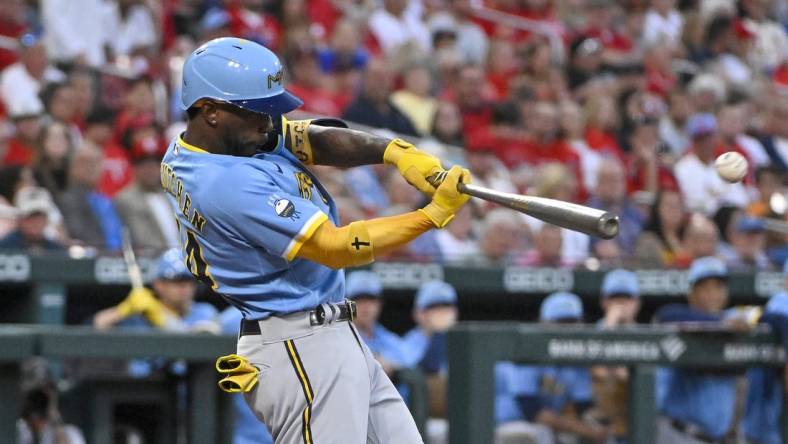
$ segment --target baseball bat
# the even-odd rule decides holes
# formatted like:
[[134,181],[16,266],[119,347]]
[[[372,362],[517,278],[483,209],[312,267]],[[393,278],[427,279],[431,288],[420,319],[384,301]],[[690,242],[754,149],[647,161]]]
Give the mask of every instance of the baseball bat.
[[129,280],[133,289],[139,289],[144,287],[144,284],[141,270],[135,256],[132,246],[130,234],[128,229],[124,227],[122,234],[122,248],[124,260],[126,264]]
[[[559,200],[503,192],[471,184],[458,183],[457,188],[459,192],[488,201],[493,202],[514,210],[531,216],[551,224],[605,239],[610,239],[616,236],[619,230],[619,217],[613,213]],[[433,185],[440,184],[445,177],[445,173],[441,173],[428,179]]]

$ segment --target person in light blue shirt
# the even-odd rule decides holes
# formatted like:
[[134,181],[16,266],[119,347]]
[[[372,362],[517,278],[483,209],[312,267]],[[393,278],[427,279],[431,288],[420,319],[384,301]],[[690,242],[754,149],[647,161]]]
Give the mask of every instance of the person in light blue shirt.
[[[500,437],[526,436],[539,444],[549,444],[553,442],[553,431],[560,431],[597,442],[604,442],[608,436],[608,429],[587,423],[580,419],[581,415],[593,405],[592,396],[591,376],[587,368],[559,366],[541,366],[519,365],[507,362],[496,365],[496,418],[501,426],[497,432]],[[540,322],[552,324],[561,324],[582,322],[583,316],[582,302],[578,296],[567,292],[558,292],[550,295],[543,302],[540,308]]]
[[390,377],[396,369],[403,367],[406,360],[403,340],[396,334],[390,331],[378,322],[383,305],[383,288],[379,277],[372,271],[355,271],[348,275],[346,282],[346,297],[356,302],[357,313],[356,318],[353,322],[365,343]]
[[[273,439],[265,425],[256,417],[254,413],[244,400],[242,394],[230,394],[233,398],[234,416],[234,427],[233,444],[273,444]],[[222,333],[237,335],[242,317],[241,312],[233,307],[229,307],[220,313],[219,318]]]
[[116,306],[99,311],[93,318],[93,326],[102,330],[112,327],[135,328],[155,328],[171,331],[202,331],[218,333],[217,317],[218,313],[214,306],[208,303],[194,301],[197,289],[197,283],[185,265],[181,252],[177,249],[170,249],[160,256],[156,264],[156,269],[151,292],[148,288],[134,289],[125,300]]
[[[665,394],[659,398],[658,410],[662,415],[658,424],[657,443],[662,444],[691,444],[707,442],[718,442],[735,429],[734,414],[736,399],[736,381],[737,373],[712,369],[690,369],[673,368],[662,370],[662,374],[657,383],[664,386],[657,391]],[[671,304],[663,307],[655,314],[656,321],[662,323],[680,323],[685,322],[717,324],[721,327],[727,323],[724,309],[728,302],[728,269],[722,261],[714,257],[701,257],[692,262],[688,274],[690,289],[687,299],[689,304]]]
[[446,333],[457,321],[458,316],[457,301],[457,293],[453,286],[443,281],[433,280],[424,283],[420,286],[415,297],[413,315],[415,321],[417,325],[404,336],[405,350],[405,365],[409,367],[418,367],[427,374],[444,373],[447,367]]
[[[218,312],[210,303],[194,302],[197,283],[184,264],[181,252],[177,249],[169,249],[157,260],[155,275],[152,285],[153,292],[146,288],[132,290],[127,298],[116,306],[99,311],[94,317],[93,326],[103,331],[111,327],[144,330],[156,329],[166,331],[219,333],[219,326],[217,320]],[[159,358],[130,360],[128,371],[132,377],[146,377],[155,371],[167,367],[167,361]],[[170,373],[181,375],[185,374],[187,370],[185,363],[181,361],[176,361],[168,366]]]
[[[782,443],[780,420],[782,412],[784,386],[782,380],[787,368],[773,368],[762,367],[749,369],[747,373],[748,388],[742,425],[744,436],[753,444],[778,444]],[[759,322],[769,325],[780,338],[784,348],[788,352],[788,260],[783,266],[783,275],[785,280],[784,289],[771,297],[765,307]]]

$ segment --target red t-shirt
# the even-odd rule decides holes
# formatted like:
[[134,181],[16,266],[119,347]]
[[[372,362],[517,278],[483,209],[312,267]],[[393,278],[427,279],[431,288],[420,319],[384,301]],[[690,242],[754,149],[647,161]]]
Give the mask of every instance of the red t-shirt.
[[[22,35],[25,29],[25,25],[4,19],[0,19],[0,36],[16,39]],[[9,49],[0,47],[0,71],[14,63],[18,60],[17,53]]]
[[584,182],[580,165],[580,156],[562,139],[557,139],[547,144],[543,144],[534,140],[504,139],[498,139],[497,155],[509,168],[513,168],[523,163],[536,166],[546,163],[554,162],[563,164],[576,175],[577,191],[576,200],[586,199],[586,191],[583,186]]
[[341,116],[342,110],[338,98],[333,94],[321,88],[310,87],[302,86],[295,83],[288,85],[287,89],[298,97],[305,103],[300,109],[307,112],[311,112],[329,116]]
[[[636,166],[634,161],[629,162],[627,170],[628,172],[627,183],[627,187],[630,194],[646,189],[646,179],[644,170],[640,165]],[[678,182],[670,169],[660,165],[657,168],[657,186],[659,190],[667,190],[678,191],[679,187]]]
[[239,5],[229,5],[226,10],[230,17],[230,32],[235,36],[255,41],[262,44],[273,51],[276,51],[279,47],[282,31],[281,26],[273,16],[265,13],[259,13],[250,11],[243,8]]
[[632,40],[625,36],[610,29],[604,29],[588,28],[583,34],[584,36],[598,39],[605,48],[606,49],[619,52],[628,52],[634,49],[634,45]]
[[587,127],[585,134],[585,140],[589,147],[598,152],[602,153],[606,153],[617,157],[623,161],[625,160],[625,155],[613,133],[607,132],[597,128]]
[[100,192],[110,197],[112,197],[131,182],[134,174],[132,165],[129,160],[127,151],[117,144],[111,143],[104,148],[104,159],[102,165],[102,174],[100,179],[98,188]]
[[26,166],[30,165],[35,148],[27,144],[23,141],[16,137],[8,141],[7,150],[3,159],[3,165],[8,166],[17,165]]
[[464,134],[475,134],[485,130],[491,125],[492,119],[492,107],[486,104],[479,107],[473,108],[466,108],[460,110],[463,126],[463,130]]

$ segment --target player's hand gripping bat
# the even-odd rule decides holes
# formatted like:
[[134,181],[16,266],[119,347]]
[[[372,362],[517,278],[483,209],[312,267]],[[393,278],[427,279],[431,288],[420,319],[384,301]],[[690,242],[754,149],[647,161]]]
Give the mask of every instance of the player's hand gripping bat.
[[[502,192],[471,184],[459,183],[457,189],[461,192],[478,198],[497,203],[514,210],[531,216],[551,224],[605,239],[610,239],[616,236],[619,230],[619,216],[613,213],[559,200]],[[446,173],[442,172],[429,178],[430,183],[437,187],[443,180]]]

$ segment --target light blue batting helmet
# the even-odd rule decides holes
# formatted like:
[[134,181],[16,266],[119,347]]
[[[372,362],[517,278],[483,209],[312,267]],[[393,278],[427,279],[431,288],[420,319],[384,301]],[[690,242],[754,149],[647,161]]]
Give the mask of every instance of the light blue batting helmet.
[[166,251],[159,259],[157,264],[155,278],[159,280],[180,280],[193,277],[186,266],[180,249],[173,248]]
[[195,50],[184,62],[182,89],[182,109],[186,110],[195,104],[200,99],[207,98],[227,102],[251,111],[275,115],[281,115],[297,108],[304,103],[284,88],[283,67],[277,56],[268,49],[252,41],[230,37],[211,40]]

